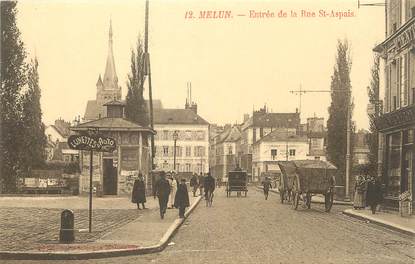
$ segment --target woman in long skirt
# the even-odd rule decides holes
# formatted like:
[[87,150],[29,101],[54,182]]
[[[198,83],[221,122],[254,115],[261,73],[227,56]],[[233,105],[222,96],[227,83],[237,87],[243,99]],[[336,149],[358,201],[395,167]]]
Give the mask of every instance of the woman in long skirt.
[[171,182],[171,187],[170,198],[171,208],[174,208],[175,195],[176,195],[178,184],[176,179],[174,175],[172,175]]
[[361,176],[356,176],[355,188],[354,199],[354,204],[353,202],[354,209],[360,209],[365,208],[365,199],[366,183],[363,177]]

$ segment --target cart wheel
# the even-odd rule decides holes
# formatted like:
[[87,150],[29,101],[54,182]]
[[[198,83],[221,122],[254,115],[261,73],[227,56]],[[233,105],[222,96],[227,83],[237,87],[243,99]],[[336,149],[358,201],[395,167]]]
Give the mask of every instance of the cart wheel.
[[330,212],[331,209],[333,204],[333,196],[334,196],[333,192],[329,192],[325,194],[325,210],[326,212]]
[[292,198],[292,208],[295,210],[297,210],[299,202],[299,198],[300,196],[298,192],[294,192],[296,193],[293,193]]
[[308,193],[306,195],[306,205],[309,210],[311,207],[311,195],[312,194]]
[[280,199],[281,205],[284,201],[284,191],[280,191]]

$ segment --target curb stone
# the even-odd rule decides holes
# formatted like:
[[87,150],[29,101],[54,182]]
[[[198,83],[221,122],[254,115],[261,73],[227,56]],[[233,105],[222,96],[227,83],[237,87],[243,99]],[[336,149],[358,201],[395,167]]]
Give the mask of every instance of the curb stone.
[[166,248],[170,240],[191,213],[199,203],[202,197],[200,195],[185,213],[185,218],[181,219],[175,219],[163,236],[158,244],[147,247],[139,247],[124,249],[100,250],[95,251],[75,252],[65,252],[61,251],[53,252],[41,252],[19,251],[0,251],[0,259],[29,260],[77,260],[92,259],[118,257],[132,255],[140,255],[161,252]]
[[391,223],[388,221],[383,220],[374,218],[375,217],[368,216],[355,212],[352,211],[352,209],[347,209],[342,212],[345,215],[361,220],[370,222],[378,225],[410,236],[415,237],[415,231],[396,224]]

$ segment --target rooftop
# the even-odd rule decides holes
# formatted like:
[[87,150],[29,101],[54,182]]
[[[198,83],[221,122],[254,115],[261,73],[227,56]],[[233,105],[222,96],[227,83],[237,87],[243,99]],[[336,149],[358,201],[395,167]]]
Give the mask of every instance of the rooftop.
[[261,142],[308,142],[308,140],[306,136],[296,135],[295,133],[287,131],[284,131],[280,129],[277,129],[268,134],[255,142],[254,144],[257,144]]
[[[85,109],[84,119],[87,120],[91,120],[98,119],[99,117],[100,112],[100,108],[98,105],[96,100],[90,100],[87,102],[86,111]],[[154,110],[163,108],[162,107],[162,105],[161,100],[153,100],[153,108]],[[120,103],[118,104],[125,104],[125,101],[123,100],[118,100],[116,101]],[[149,108],[149,102],[150,101],[146,100],[147,107]],[[113,101],[112,101],[108,103],[115,102]],[[108,104],[107,102],[106,106]]]
[[101,128],[106,130],[121,131],[147,131],[152,132],[151,128],[141,126],[133,122],[123,118],[114,118],[107,117],[99,119],[83,123],[71,128],[72,130],[77,131],[84,131],[93,128]]
[[154,124],[180,124],[205,125],[209,125],[209,123],[201,117],[194,112],[193,110],[187,109],[154,109]]

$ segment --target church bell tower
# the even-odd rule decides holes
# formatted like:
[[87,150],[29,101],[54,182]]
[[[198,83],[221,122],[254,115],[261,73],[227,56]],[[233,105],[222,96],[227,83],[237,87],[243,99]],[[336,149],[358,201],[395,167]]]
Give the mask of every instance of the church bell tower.
[[109,32],[108,51],[105,72],[102,79],[100,74],[96,85],[97,87],[97,92],[96,99],[100,117],[105,117],[106,113],[104,105],[108,102],[114,100],[121,100],[121,86],[118,85],[118,79],[116,73],[114,58],[113,53],[113,40],[112,21],[110,20]]

